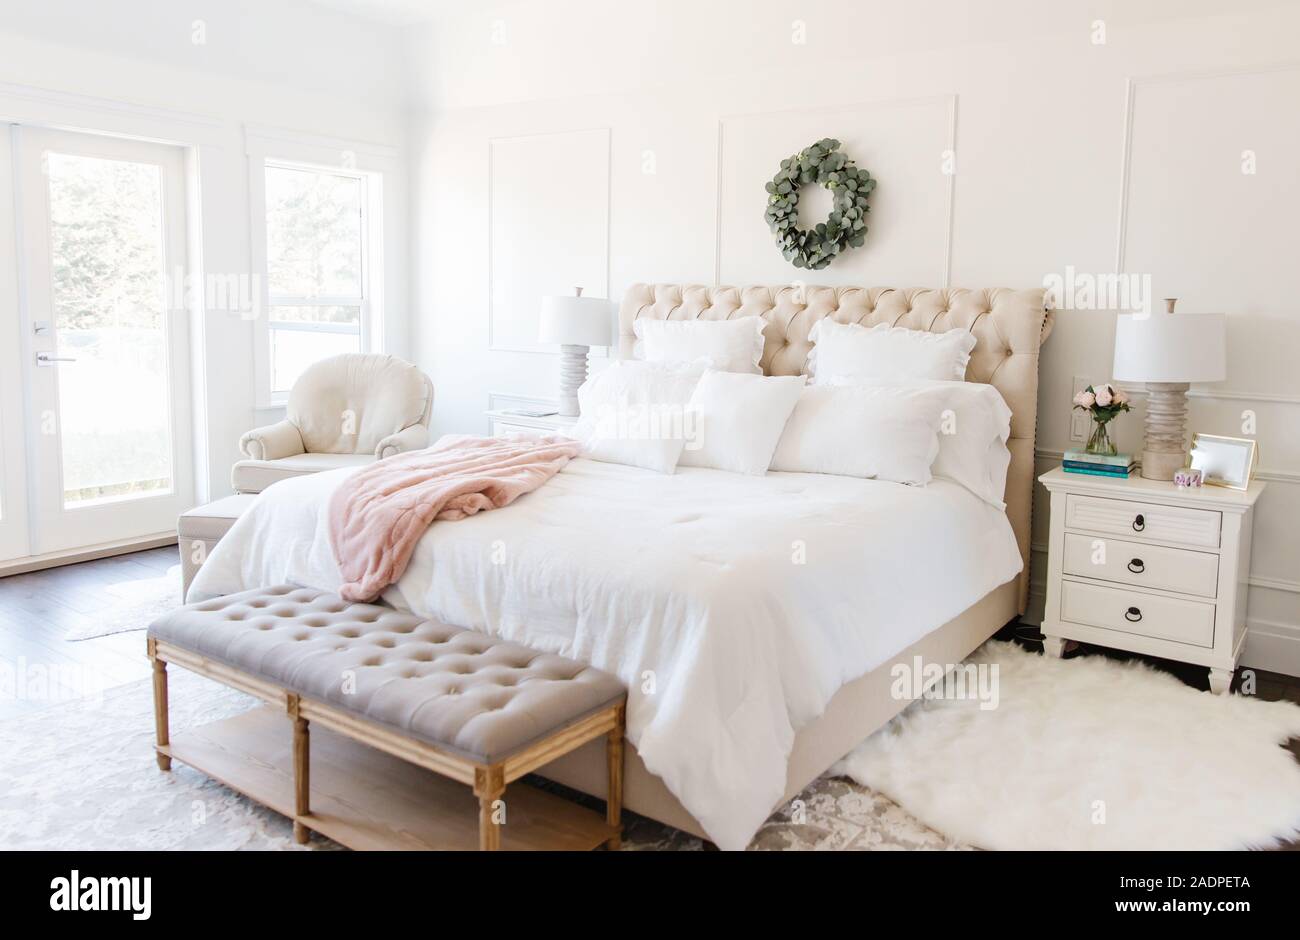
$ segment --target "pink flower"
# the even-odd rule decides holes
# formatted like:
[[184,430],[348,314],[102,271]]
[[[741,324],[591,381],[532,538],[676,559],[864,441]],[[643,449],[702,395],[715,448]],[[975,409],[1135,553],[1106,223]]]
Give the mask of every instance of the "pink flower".
[[1096,391],[1095,398],[1097,406],[1106,407],[1112,404],[1113,395],[1109,385],[1103,385]]
[[1113,402],[1118,405],[1124,404],[1128,403],[1129,399],[1126,393],[1121,389],[1115,389],[1114,391]]
[[1076,404],[1085,409],[1090,409],[1095,402],[1095,395],[1090,391],[1085,390],[1076,395],[1074,401]]

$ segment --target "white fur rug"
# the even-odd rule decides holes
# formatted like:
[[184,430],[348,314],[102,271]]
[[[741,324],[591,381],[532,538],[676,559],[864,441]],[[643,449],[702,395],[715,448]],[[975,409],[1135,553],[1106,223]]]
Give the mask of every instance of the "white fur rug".
[[982,710],[977,698],[921,700],[832,768],[887,796],[931,828],[985,849],[1116,849],[1213,850],[1269,847],[1300,834],[1300,763],[1282,744],[1300,734],[1300,706],[1239,696],[1222,697],[1195,690],[1172,676],[1136,662],[1119,663],[1098,657],[1055,660],[1006,643],[989,642],[967,662],[999,665],[997,707]]
[[169,568],[165,575],[159,577],[125,581],[107,586],[104,590],[115,598],[115,604],[96,615],[94,624],[69,631],[65,638],[69,641],[79,641],[119,633],[145,629],[154,620],[181,605],[181,565],[174,565]]

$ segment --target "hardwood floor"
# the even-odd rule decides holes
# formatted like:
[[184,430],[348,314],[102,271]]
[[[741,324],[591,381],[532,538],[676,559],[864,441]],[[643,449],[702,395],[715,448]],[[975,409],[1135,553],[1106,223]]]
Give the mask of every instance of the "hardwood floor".
[[24,690],[25,694],[0,694],[0,720],[65,700],[151,676],[142,632],[130,632],[74,642],[64,639],[70,631],[95,624],[95,615],[118,603],[107,588],[126,582],[157,578],[179,562],[178,547],[171,546],[0,578],[0,659],[29,679],[37,673],[50,687]]

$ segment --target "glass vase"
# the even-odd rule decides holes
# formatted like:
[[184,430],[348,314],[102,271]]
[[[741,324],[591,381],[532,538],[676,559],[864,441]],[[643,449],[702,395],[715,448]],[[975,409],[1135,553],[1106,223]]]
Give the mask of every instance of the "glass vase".
[[1109,434],[1107,422],[1094,422],[1094,428],[1086,444],[1086,452],[1092,454],[1112,456],[1117,455],[1117,449]]

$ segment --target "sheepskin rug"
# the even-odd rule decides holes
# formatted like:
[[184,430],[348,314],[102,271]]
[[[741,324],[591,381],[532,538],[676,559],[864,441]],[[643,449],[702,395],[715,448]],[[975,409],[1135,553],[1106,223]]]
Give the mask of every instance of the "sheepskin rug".
[[920,699],[842,760],[833,770],[886,795],[925,824],[949,836],[989,850],[1218,850],[1271,847],[1300,833],[1300,762],[1282,745],[1300,734],[1300,706],[1237,695],[1223,697],[1195,690],[1174,677],[1136,661],[1116,662],[1096,656],[1057,661],[1008,643],[989,642],[967,661],[997,667],[997,707],[982,707],[977,697]]

